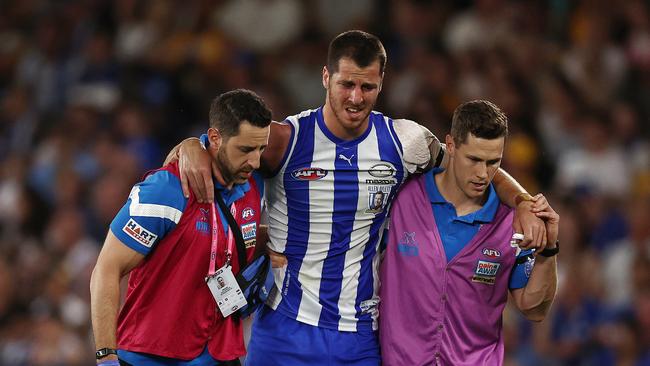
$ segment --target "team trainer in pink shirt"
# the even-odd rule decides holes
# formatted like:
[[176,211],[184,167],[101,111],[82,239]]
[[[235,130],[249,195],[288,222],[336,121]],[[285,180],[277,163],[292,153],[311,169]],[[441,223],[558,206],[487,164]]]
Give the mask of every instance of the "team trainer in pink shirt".
[[[383,365],[503,365],[502,314],[510,291],[518,308],[530,320],[541,321],[546,315],[554,299],[557,285],[556,262],[559,215],[546,203],[536,214],[546,222],[548,245],[535,255],[530,251],[523,251],[513,242],[512,210],[500,202],[491,184],[493,178],[500,165],[507,133],[507,117],[493,104],[486,101],[471,101],[458,106],[453,117],[451,135],[445,137],[450,160],[447,170],[436,169],[411,180],[403,187],[392,208],[385,256],[381,268],[380,339]],[[521,197],[528,200],[545,200],[542,195],[535,197]]]

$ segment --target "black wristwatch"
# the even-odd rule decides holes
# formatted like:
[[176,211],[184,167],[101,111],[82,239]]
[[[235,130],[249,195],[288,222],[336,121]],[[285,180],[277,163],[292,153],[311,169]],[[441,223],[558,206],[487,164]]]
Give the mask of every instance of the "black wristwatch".
[[101,359],[107,356],[112,354],[117,355],[117,351],[116,349],[108,348],[103,348],[96,351],[96,359]]
[[560,249],[559,240],[554,244],[556,244],[555,248],[546,248],[542,251],[537,254],[546,257],[552,257],[558,254]]

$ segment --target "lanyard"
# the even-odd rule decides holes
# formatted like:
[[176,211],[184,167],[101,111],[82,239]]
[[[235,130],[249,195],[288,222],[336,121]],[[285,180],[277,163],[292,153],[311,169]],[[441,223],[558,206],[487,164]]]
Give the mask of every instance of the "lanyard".
[[[217,209],[214,203],[211,206],[211,214],[212,228],[211,243],[210,262],[208,276],[212,276],[216,271],[216,258],[218,247],[218,232]],[[232,227],[228,231],[228,236],[226,254],[226,261],[225,266],[230,266],[231,257],[234,244],[234,237]],[[231,206],[231,212],[235,217],[236,210],[234,202]]]

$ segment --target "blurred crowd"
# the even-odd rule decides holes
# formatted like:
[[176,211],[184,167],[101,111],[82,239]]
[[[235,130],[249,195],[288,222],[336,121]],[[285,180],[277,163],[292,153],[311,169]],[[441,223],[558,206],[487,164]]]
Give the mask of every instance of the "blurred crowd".
[[503,166],[532,193],[543,192],[561,215],[560,290],[550,316],[540,324],[527,323],[511,308],[505,315],[507,365],[650,365],[650,9],[648,1],[478,0],[474,1],[360,0],[68,0],[12,0],[0,2],[0,365],[77,365],[94,363],[89,310],[89,277],[111,219],[127,198],[130,188],[144,172],[160,165],[169,149],[183,138],[198,135],[207,128],[209,101],[221,92],[244,86],[265,97],[277,121],[307,108],[321,106],[325,98],[320,79],[329,40],[341,31],[360,28],[378,35],[387,47],[388,61],[384,85],[377,109],[391,116],[416,120],[444,139],[454,109],[460,102],[480,98],[496,102],[509,116],[511,130]]

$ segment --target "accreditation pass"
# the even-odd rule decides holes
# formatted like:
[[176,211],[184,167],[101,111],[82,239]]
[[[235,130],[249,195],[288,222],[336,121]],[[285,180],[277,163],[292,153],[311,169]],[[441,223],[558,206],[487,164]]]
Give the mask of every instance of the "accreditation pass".
[[211,276],[207,280],[207,284],[224,318],[248,304],[237,282],[230,266],[225,266],[220,268]]

